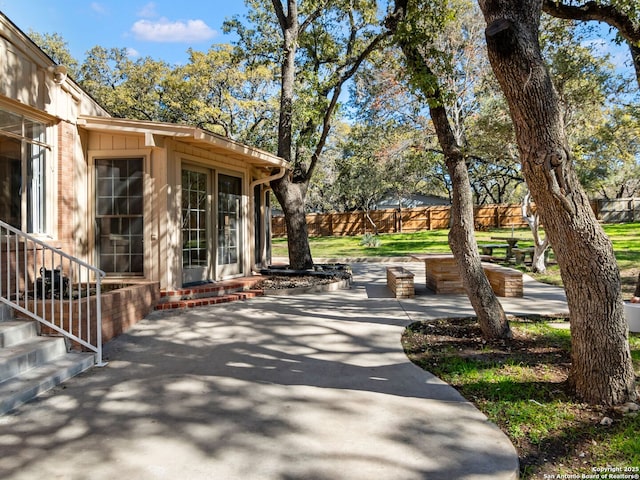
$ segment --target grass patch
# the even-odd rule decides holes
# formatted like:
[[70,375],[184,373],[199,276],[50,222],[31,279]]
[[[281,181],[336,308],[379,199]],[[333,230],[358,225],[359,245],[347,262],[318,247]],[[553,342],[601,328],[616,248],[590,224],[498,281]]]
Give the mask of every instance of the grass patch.
[[[640,416],[586,405],[576,400],[567,383],[570,361],[570,330],[554,327],[548,320],[519,318],[511,320],[514,339],[489,342],[483,340],[475,318],[456,318],[414,323],[404,331],[402,341],[406,354],[414,363],[436,375],[459,390],[464,397],[471,401],[507,434],[518,451],[520,462],[522,479],[558,478],[557,475],[591,474],[594,467],[616,466],[621,467],[640,467]],[[630,343],[636,373],[640,376],[640,334],[631,334]],[[611,426],[601,426],[600,421],[605,415],[615,420]]]
[[[448,237],[449,230],[427,230],[418,232],[406,233],[382,234],[377,236],[380,240],[380,246],[372,250],[361,244],[363,236],[323,237],[313,237],[309,238],[312,255],[319,257],[343,257],[352,254],[359,256],[394,256],[406,253],[434,253],[449,252]],[[605,231],[613,243],[617,258],[623,262],[640,263],[640,237],[637,233],[640,229],[640,222],[620,225],[602,225]],[[497,243],[491,238],[497,236],[513,236],[525,239],[532,239],[529,228],[520,228],[513,231],[509,228],[475,232],[478,243]],[[286,238],[274,238],[273,243],[273,256],[287,256],[287,243]],[[525,247],[533,245],[533,240],[525,240],[519,243]],[[505,253],[503,249],[496,249],[497,255]]]
[[[313,237],[309,239],[312,256],[316,258],[323,257],[327,258],[368,257],[381,256],[379,257],[398,256],[410,253],[420,252],[425,253],[429,252],[438,253],[450,251],[448,244],[448,230],[434,230],[410,233],[376,235],[380,243],[376,248],[370,248],[362,241],[364,236],[322,237]],[[287,256],[288,254],[286,238],[277,238],[272,241],[272,251],[274,256]]]

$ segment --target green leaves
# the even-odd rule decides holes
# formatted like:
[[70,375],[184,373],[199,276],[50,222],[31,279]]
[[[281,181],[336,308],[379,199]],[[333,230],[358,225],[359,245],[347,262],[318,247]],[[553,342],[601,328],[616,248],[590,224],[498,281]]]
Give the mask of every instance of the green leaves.
[[78,63],[76,59],[74,59],[69,50],[68,44],[58,33],[48,34],[49,33],[42,34],[29,30],[29,37],[48,55],[58,64],[66,66],[68,71],[68,75],[75,79],[78,79]]
[[271,67],[256,63],[252,64],[241,57],[231,45],[214,45],[206,52],[189,50],[189,60],[185,65],[176,67],[165,80],[165,92],[163,100],[167,108],[167,121],[193,124],[238,140],[260,145],[264,148],[273,144],[274,112],[276,108],[274,94],[276,86],[274,81],[275,73]]
[[162,108],[163,82],[170,70],[169,66],[163,61],[157,61],[147,57],[134,60],[129,58],[127,50],[123,48],[107,48],[96,46],[89,51],[85,60],[80,69],[80,84],[103,106],[116,117],[149,120],[160,120],[162,116]]
[[[279,0],[248,0],[247,5],[251,8],[244,19],[236,18],[225,24],[225,28],[236,33],[239,37],[236,47],[249,62],[275,62],[281,69],[281,112],[286,111],[285,119],[281,119],[279,134],[282,155],[291,159],[303,178],[308,181],[322,153],[333,118],[340,108],[342,88],[353,75],[363,61],[381,42],[386,33],[382,27],[378,2],[371,0],[312,0],[298,1],[289,5]],[[286,55],[295,48],[295,57],[292,63]],[[289,12],[289,6],[298,10]]]

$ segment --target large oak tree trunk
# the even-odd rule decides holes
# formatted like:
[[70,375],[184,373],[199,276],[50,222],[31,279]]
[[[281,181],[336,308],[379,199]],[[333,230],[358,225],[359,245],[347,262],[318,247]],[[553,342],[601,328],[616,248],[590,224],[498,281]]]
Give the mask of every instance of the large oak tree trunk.
[[453,219],[449,235],[449,244],[459,268],[464,288],[478,318],[478,322],[482,331],[483,338],[490,339],[511,337],[511,330],[504,311],[491,286],[482,267],[475,237],[473,203],[467,168],[465,159],[461,156],[457,158],[447,158],[446,163],[452,182],[453,190],[451,214]]
[[[429,101],[430,115],[436,131],[439,143],[444,153],[445,160],[452,184],[452,219],[449,237],[449,243],[459,269],[463,285],[476,314],[484,338],[490,339],[511,337],[511,332],[506,315],[491,286],[482,267],[475,237],[473,203],[473,197],[465,158],[451,126],[448,115],[443,103],[444,99],[436,78],[419,49],[426,46],[418,45],[405,34],[396,35],[396,41],[405,55],[409,69],[415,81]],[[394,14],[385,24],[393,34],[397,34],[401,26],[401,22],[407,20],[408,0],[396,0]]]
[[[364,60],[382,44],[388,33],[383,31],[376,35],[369,35],[369,30],[354,20],[361,8],[367,11],[371,5],[346,2],[342,5],[320,2],[314,6],[299,19],[298,0],[270,0],[282,31],[281,82],[280,112],[278,128],[278,156],[289,162],[293,171],[290,177],[285,177],[272,183],[272,188],[283,209],[287,230],[290,266],[297,269],[305,269],[313,266],[309,244],[304,206],[309,182],[319,162],[330,132],[332,118],[339,105],[342,88],[354,75]],[[330,61],[321,60],[308,52],[304,55],[316,58],[312,63],[303,63],[301,74],[302,84],[318,82],[315,87],[319,102],[315,103],[324,105],[321,111],[313,113],[317,106],[311,106],[308,118],[295,136],[299,142],[294,159],[293,111],[296,81],[296,51],[301,42],[309,43],[321,30],[316,22],[328,7],[338,7],[350,21],[343,40],[336,40],[334,44],[339,46],[344,39],[344,54],[333,53]],[[321,64],[334,67],[333,72],[324,71],[314,79],[316,65],[311,65],[317,60]],[[307,165],[304,145],[310,147],[312,138],[316,142]],[[315,32],[308,34],[309,29]]]
[[476,314],[484,339],[511,338],[511,330],[504,311],[483,270],[475,236],[475,227],[473,205],[473,195],[470,184],[466,161],[456,141],[444,106],[430,106],[430,114],[438,136],[439,142],[445,153],[445,161],[452,184],[452,205],[451,212],[452,220],[449,235],[449,244],[458,265],[463,285]]
[[[297,0],[287,0],[285,10],[280,0],[271,0],[283,33],[283,51],[281,71],[281,87],[280,108],[278,130],[278,156],[291,163],[293,159],[293,142],[292,135],[294,90],[295,80],[295,60],[299,31]],[[270,183],[273,191],[283,210],[286,228],[290,268],[301,270],[313,267],[308,237],[308,228],[306,223],[305,200],[309,179],[297,170],[291,175],[287,175]]]
[[486,30],[487,46],[492,67],[508,101],[516,133],[524,176],[536,203],[559,264],[569,306],[572,344],[570,381],[579,396],[588,402],[611,405],[637,399],[628,339],[628,330],[624,316],[619,272],[611,243],[596,219],[572,166],[557,95],[541,55],[538,40],[538,31],[541,12],[541,1],[524,2],[517,0],[478,0],[488,26]]
[[273,190],[283,210],[287,234],[287,243],[288,247],[290,268],[299,270],[308,269],[313,267],[313,262],[310,250],[308,238],[308,230],[304,205],[304,200],[306,193],[306,183],[294,183],[288,175],[272,183]]

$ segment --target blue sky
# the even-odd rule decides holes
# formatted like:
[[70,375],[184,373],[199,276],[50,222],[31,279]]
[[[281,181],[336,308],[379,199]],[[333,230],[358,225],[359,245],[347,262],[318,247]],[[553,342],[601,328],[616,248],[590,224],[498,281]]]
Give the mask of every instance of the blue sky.
[[132,56],[148,56],[174,64],[185,62],[187,58],[186,49],[207,50],[212,43],[226,43],[231,41],[231,37],[223,35],[221,27],[225,19],[246,11],[243,0],[215,0],[209,3],[198,0],[110,0],[92,1],[70,0],[0,0],[0,10],[22,30],[27,34],[31,30],[41,33],[57,33],[65,39],[72,54],[81,63],[87,51],[97,45],[108,48],[128,48]]
[[[107,48],[127,48],[133,58],[149,56],[157,60],[163,60],[171,64],[185,63],[188,57],[186,53],[188,48],[204,51],[213,43],[229,43],[233,38],[223,34],[221,28],[225,19],[247,11],[243,0],[214,0],[206,3],[201,0],[99,0],[95,1],[71,0],[0,0],[0,10],[27,34],[31,30],[41,33],[58,33],[65,39],[72,54],[79,62],[83,61],[88,50],[97,45]],[[592,39],[601,53],[609,52],[618,68],[628,74],[632,73],[630,55],[627,46],[618,47],[612,42],[608,27],[602,26],[600,38]]]

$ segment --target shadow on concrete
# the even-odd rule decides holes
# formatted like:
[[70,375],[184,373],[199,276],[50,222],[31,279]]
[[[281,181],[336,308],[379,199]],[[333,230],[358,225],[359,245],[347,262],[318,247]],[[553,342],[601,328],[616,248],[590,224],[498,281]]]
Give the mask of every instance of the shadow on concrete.
[[379,272],[374,266],[357,278],[352,289],[328,294],[256,299],[246,302],[175,312],[156,312],[104,348],[109,365],[86,373],[0,419],[0,479],[62,478],[219,479],[485,479],[514,478],[518,470],[516,453],[506,437],[451,387],[407,361],[400,344],[401,330],[418,316],[445,313],[446,307],[423,306],[420,302],[368,295],[371,288],[379,286]]

